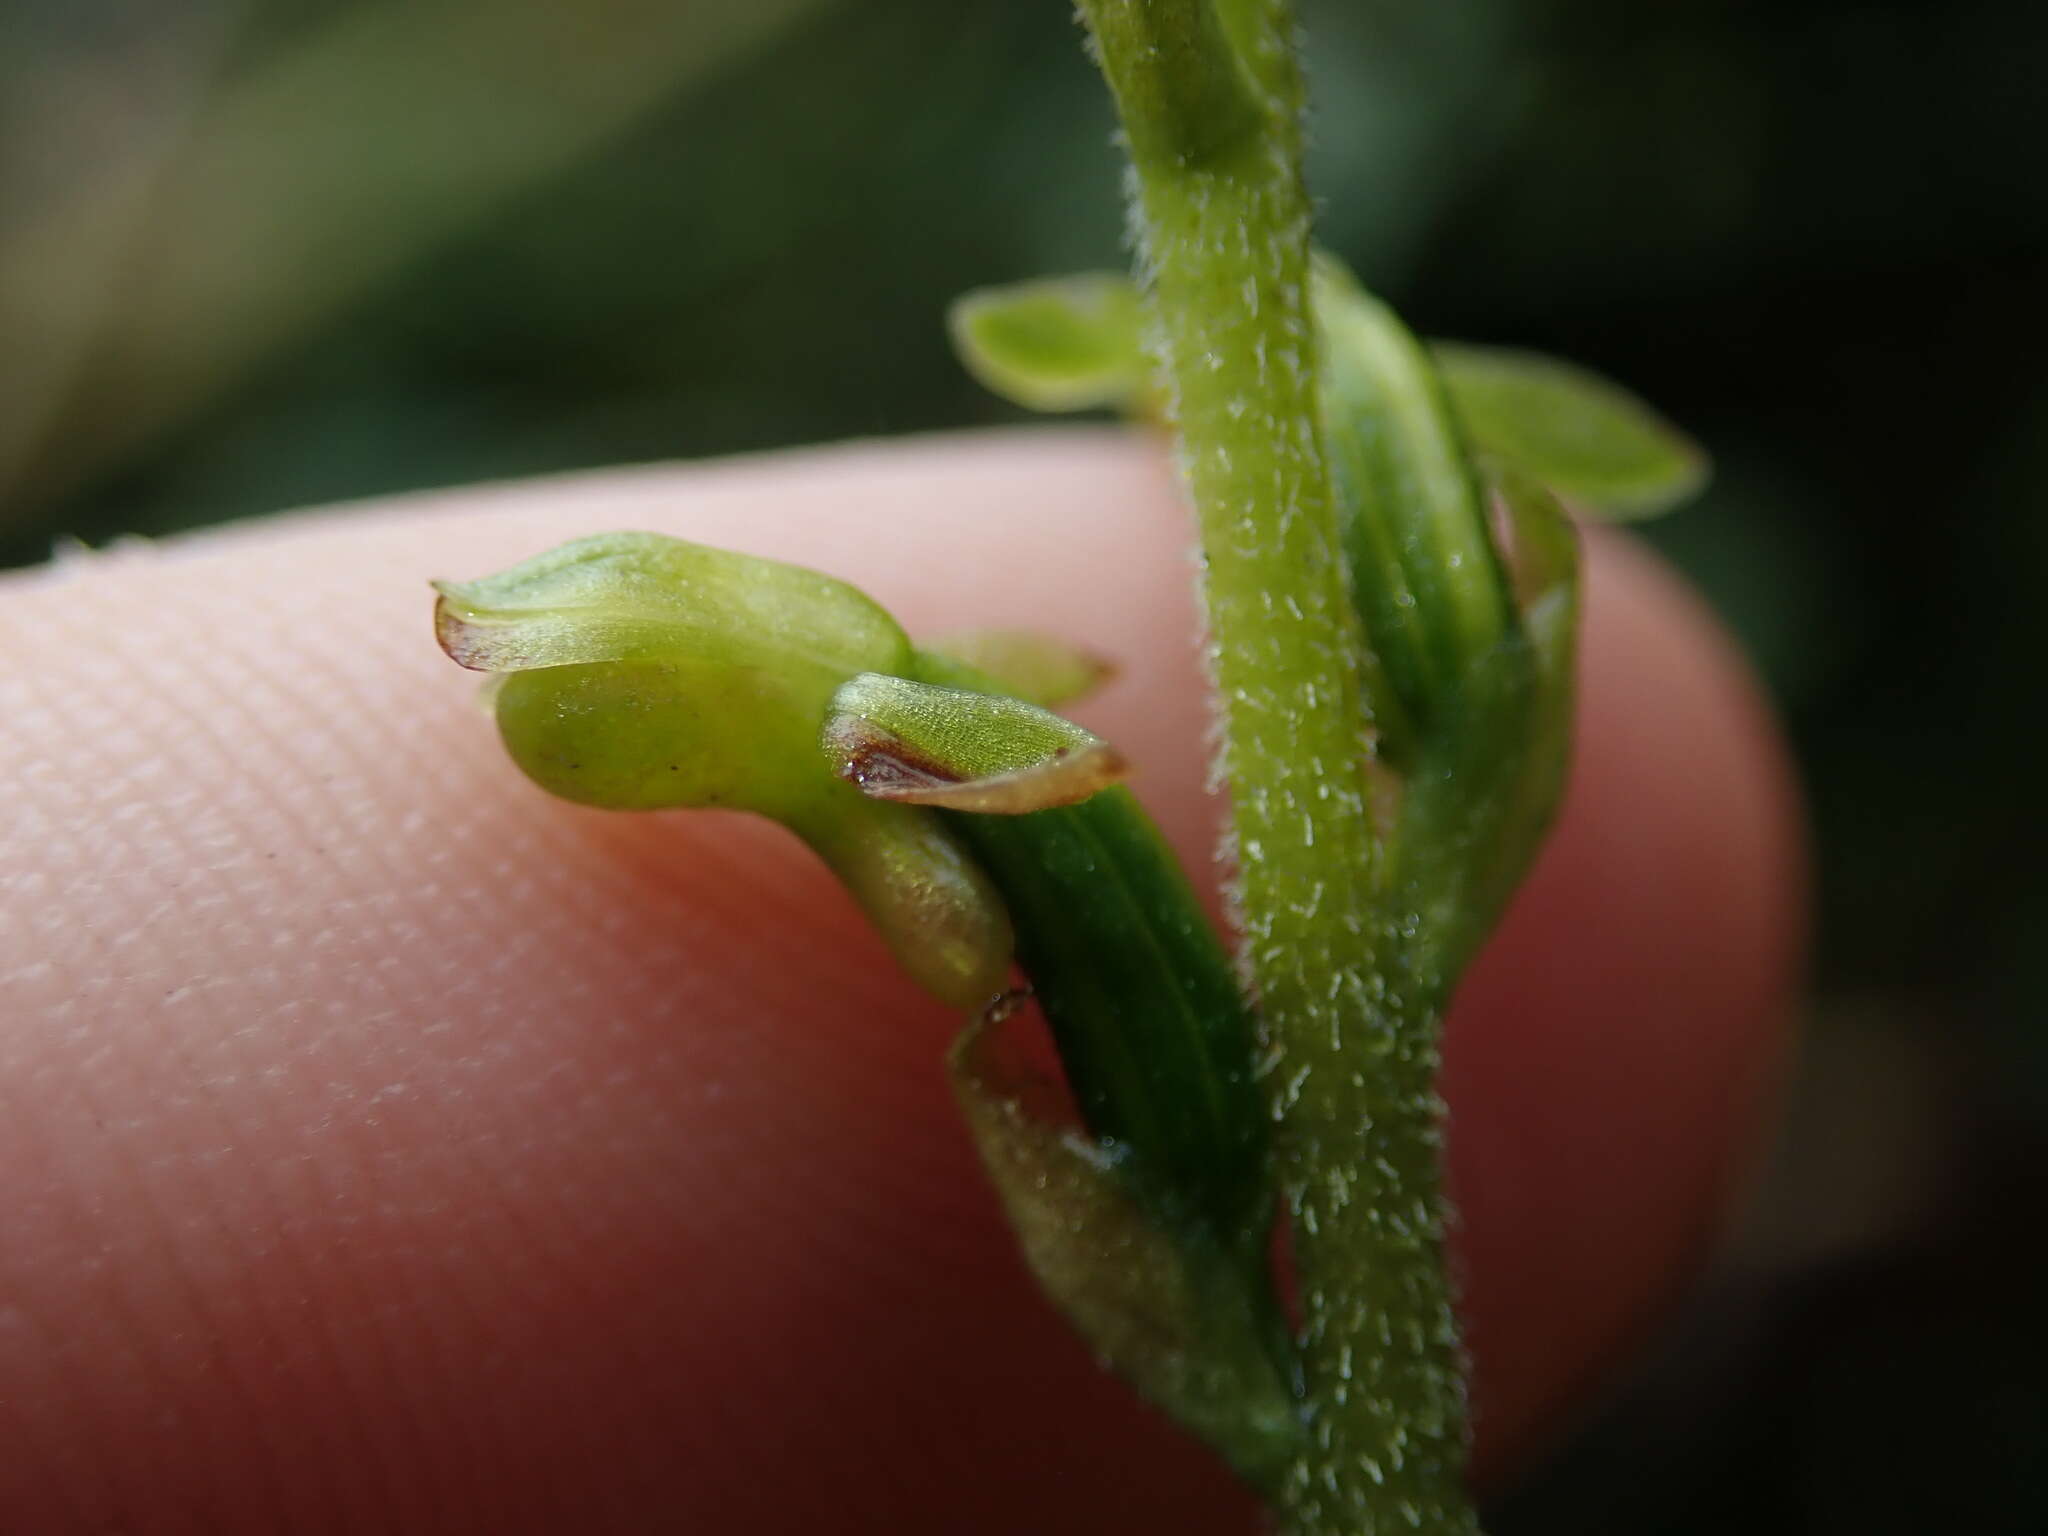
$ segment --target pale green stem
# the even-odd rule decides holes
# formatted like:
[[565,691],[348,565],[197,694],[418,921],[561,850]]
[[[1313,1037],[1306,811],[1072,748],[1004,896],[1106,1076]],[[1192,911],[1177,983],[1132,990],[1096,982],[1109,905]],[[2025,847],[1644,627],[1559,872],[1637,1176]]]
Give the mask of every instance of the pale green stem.
[[1287,7],[1278,0],[1082,0],[1081,8],[1119,107],[1135,171],[1135,213],[1158,350],[1200,525],[1212,664],[1226,727],[1225,765],[1240,856],[1245,953],[1262,1011],[1281,1174],[1293,1211],[1310,1447],[1283,1480],[1282,1513],[1295,1534],[1472,1530],[1462,1483],[1465,1439],[1461,1361],[1442,1256],[1435,1073],[1439,985],[1386,979],[1407,946],[1374,901],[1378,854],[1361,778],[1367,720],[1358,682],[1363,640],[1348,596],[1332,496],[1316,428],[1316,367],[1308,308],[1309,205],[1299,178],[1300,80],[1290,52]]

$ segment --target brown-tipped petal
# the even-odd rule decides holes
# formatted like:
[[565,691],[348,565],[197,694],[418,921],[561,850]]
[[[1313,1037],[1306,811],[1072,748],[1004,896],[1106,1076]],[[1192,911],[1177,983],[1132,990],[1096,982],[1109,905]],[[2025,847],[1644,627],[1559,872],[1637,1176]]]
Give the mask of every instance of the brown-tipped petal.
[[874,799],[984,813],[1019,814],[1074,804],[1121,780],[1128,764],[1118,751],[1086,729],[1020,700],[871,673],[852,679],[835,694],[820,740],[834,771]]
[[839,772],[872,798],[960,811],[990,814],[1022,814],[1076,803],[1122,780],[1129,767],[1123,756],[1105,741],[1075,750],[1062,747],[1030,768],[976,778],[953,777],[942,764],[922,755],[900,739],[859,717],[839,717],[827,725],[826,746],[840,762]]

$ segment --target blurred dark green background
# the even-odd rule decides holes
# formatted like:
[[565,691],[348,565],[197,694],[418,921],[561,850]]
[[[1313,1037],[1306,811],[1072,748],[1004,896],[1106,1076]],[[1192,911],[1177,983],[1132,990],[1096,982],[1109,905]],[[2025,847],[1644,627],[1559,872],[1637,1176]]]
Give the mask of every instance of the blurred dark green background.
[[[1650,535],[1695,576],[1749,645],[1791,723],[1818,828],[1820,920],[1810,1052],[1765,1198],[1680,1331],[1613,1408],[1493,1513],[1494,1531],[2048,1532],[2048,1268],[2031,1240],[2048,1195],[2048,1024],[2033,994],[2048,957],[2035,603],[2048,575],[2048,326],[2035,296],[2048,269],[2048,11],[2036,4],[1559,0],[1326,0],[1306,4],[1325,237],[1425,332],[1557,349],[1630,381],[1707,441],[1720,463],[1710,498]],[[0,0],[0,565],[42,559],[55,538],[158,534],[297,504],[490,477],[1010,419],[951,364],[938,320],[944,298],[977,283],[1122,259],[1108,108],[1058,0]]]

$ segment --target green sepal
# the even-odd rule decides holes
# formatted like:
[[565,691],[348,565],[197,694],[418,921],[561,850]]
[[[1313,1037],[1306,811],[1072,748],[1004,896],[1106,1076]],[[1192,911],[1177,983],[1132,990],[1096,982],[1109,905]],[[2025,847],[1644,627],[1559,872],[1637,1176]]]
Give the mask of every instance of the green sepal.
[[901,670],[910,649],[902,630],[887,612],[849,584],[800,567],[647,532],[622,532],[577,539],[480,581],[437,583],[436,634],[452,659],[477,671],[506,672],[597,661],[686,659],[696,664],[758,669],[824,689],[819,700],[855,672]]
[[1270,1491],[1300,1448],[1306,1430],[1297,1406],[1291,1347],[1263,1265],[1263,1249],[1252,1255],[1220,1249],[1201,1230],[1167,1223],[1138,1196],[1120,1164],[1127,1153],[1059,1122],[1055,1091],[1003,1059],[997,1048],[1001,1013],[976,1020],[963,1031],[949,1057],[952,1078],[969,1130],[1030,1267],[1043,1290],[1107,1368],[1219,1452],[1254,1486]]
[[958,356],[971,374],[993,392],[1030,410],[1060,412],[1102,407],[1147,414],[1152,391],[1151,370],[1142,345],[1142,308],[1136,289],[1122,273],[1088,272],[971,291],[954,301],[948,312],[948,328]]
[[1119,780],[1127,767],[1120,753],[1088,730],[1024,700],[865,672],[844,684],[831,698],[821,740],[834,772],[877,799],[983,813],[1021,814],[1078,802]]
[[1633,393],[1587,367],[1534,352],[1438,341],[1430,347],[1455,411],[1474,449],[1515,465],[1574,504],[1610,520],[1631,521],[1659,516],[1694,496],[1709,478],[1710,462],[1701,447]]
[[1010,629],[975,629],[922,639],[920,650],[947,658],[983,676],[1007,694],[1049,709],[1079,701],[1114,678],[1115,663],[1086,647],[1037,631]]

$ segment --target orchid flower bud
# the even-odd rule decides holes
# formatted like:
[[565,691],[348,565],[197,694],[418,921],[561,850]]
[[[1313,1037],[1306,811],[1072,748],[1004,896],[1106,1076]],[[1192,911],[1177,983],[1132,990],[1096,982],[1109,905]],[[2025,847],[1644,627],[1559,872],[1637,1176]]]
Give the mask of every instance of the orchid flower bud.
[[805,569],[649,533],[620,533],[581,539],[479,581],[437,584],[436,631],[445,651],[461,665],[498,674],[491,704],[513,761],[544,790],[579,803],[617,809],[720,807],[755,812],[787,825],[825,859],[867,912],[906,969],[931,992],[961,1006],[978,1006],[1003,989],[1011,960],[1011,933],[1001,901],[950,832],[928,810],[871,799],[833,775],[815,749],[819,725],[836,690],[858,674],[907,668],[910,644],[891,616],[851,586]]

